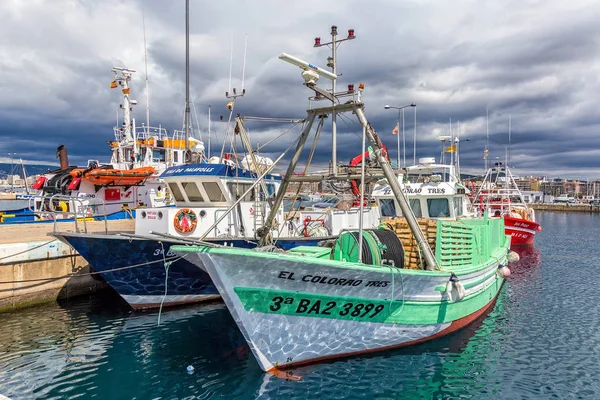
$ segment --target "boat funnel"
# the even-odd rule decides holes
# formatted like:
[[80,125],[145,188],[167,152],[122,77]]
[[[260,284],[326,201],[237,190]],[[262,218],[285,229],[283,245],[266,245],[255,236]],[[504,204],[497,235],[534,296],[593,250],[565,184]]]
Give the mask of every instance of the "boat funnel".
[[60,161],[60,168],[61,170],[65,170],[69,168],[68,157],[66,148],[64,145],[60,145],[57,149],[56,156]]

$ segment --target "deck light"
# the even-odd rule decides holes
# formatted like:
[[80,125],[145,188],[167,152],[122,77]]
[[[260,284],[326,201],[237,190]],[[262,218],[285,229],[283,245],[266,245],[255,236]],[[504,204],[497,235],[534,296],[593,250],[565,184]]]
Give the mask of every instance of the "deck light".
[[354,29],[349,29],[348,32],[348,39],[355,39]]
[[318,47],[321,46],[321,39],[320,37],[316,37],[314,40],[314,47]]
[[353,92],[354,90],[354,86],[353,84],[349,84],[348,87],[348,92]]

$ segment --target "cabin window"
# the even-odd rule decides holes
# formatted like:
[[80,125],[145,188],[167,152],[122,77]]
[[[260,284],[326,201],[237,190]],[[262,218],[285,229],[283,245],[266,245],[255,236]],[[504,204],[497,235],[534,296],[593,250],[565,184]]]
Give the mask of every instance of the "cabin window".
[[152,155],[153,161],[156,162],[165,162],[165,150],[163,149],[154,149]]
[[[230,191],[236,200],[237,200],[253,185],[244,183],[227,183]],[[242,201],[255,201],[255,190],[253,189],[246,195]]]
[[436,198],[434,199],[427,199],[429,217],[434,218],[445,218],[450,217],[450,212],[448,199],[444,198]]
[[185,201],[185,200],[181,191],[177,183],[169,183],[169,188],[174,197],[176,201],[180,202]]
[[203,183],[204,189],[205,191],[208,196],[210,201],[213,202],[223,202],[227,201],[219,186],[218,183],[214,182],[205,182]]
[[419,199],[410,199],[410,206],[412,210],[415,217],[420,218],[422,217],[421,203]]
[[184,189],[189,201],[192,202],[203,202],[205,201],[203,197],[198,188],[194,182],[183,182],[182,185],[183,189]]
[[453,200],[455,214],[457,217],[463,215],[463,206],[462,197],[454,197]]
[[179,162],[178,158],[179,154],[179,152],[175,151],[173,151],[173,159],[175,163]]
[[381,216],[384,217],[391,217],[396,216],[396,212],[394,199],[380,199],[380,208]]

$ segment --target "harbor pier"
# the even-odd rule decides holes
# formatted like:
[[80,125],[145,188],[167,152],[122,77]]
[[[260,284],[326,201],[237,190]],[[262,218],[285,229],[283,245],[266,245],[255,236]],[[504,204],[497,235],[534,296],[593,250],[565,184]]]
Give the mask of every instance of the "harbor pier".
[[[6,311],[35,304],[92,293],[109,288],[107,284],[97,275],[89,275],[92,270],[88,262],[68,245],[49,235],[54,229],[53,223],[41,223],[37,224],[25,224],[5,225],[0,228],[0,312]],[[104,233],[108,227],[111,231],[126,232],[133,232],[134,220],[119,220],[117,221],[99,221],[86,221],[87,232]],[[75,222],[60,222],[56,224],[61,231],[76,231]],[[79,229],[83,229],[83,222],[78,222]]]
[[549,204],[545,203],[535,203],[530,205],[535,211],[542,211],[565,212],[579,212],[596,213],[600,213],[600,207],[596,205],[584,203],[553,203]]

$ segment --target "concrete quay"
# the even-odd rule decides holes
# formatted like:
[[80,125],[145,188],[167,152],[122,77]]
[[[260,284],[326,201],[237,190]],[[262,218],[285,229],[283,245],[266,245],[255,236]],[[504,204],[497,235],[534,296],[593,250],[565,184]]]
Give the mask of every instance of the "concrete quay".
[[581,203],[566,203],[568,204],[558,203],[547,204],[539,203],[535,203],[530,205],[535,211],[541,211],[564,212],[577,212],[596,213],[600,213],[600,207],[589,204]]
[[[35,304],[92,293],[109,287],[98,275],[94,276],[86,275],[92,271],[88,263],[68,245],[51,236],[54,228],[52,223],[0,225],[0,312],[6,311]],[[107,221],[109,232],[134,232],[134,220],[119,220],[117,221]],[[87,233],[104,233],[106,228],[104,221],[86,221]],[[60,222],[56,224],[60,231],[75,231],[75,222]],[[78,222],[79,229],[83,230],[83,222]]]

